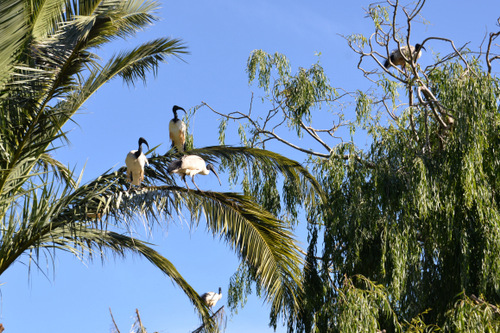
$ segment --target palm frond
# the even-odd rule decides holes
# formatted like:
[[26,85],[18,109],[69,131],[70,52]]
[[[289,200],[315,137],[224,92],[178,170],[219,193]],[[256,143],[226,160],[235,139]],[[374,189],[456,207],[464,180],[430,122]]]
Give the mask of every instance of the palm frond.
[[[151,168],[147,173],[151,186],[145,187],[138,191],[125,192],[129,185],[125,183],[124,170],[107,173],[90,183],[81,186],[67,196],[66,208],[60,211],[59,217],[63,220],[93,221],[97,224],[102,219],[122,227],[128,223],[132,223],[135,213],[143,216],[150,222],[167,223],[185,207],[191,212],[193,223],[199,223],[202,217],[206,220],[208,229],[215,237],[219,237],[227,242],[241,259],[247,263],[255,272],[256,281],[262,289],[266,298],[272,303],[273,309],[276,313],[284,313],[285,307],[290,311],[295,311],[299,303],[300,285],[300,267],[302,260],[292,233],[286,224],[278,219],[254,202],[253,198],[233,193],[226,193],[191,191],[177,186],[165,185],[174,182],[165,170],[171,157],[156,156],[150,159]],[[300,169],[300,165],[289,162],[290,168],[295,167]],[[243,148],[241,152],[250,156],[250,152]],[[308,179],[306,171],[302,170],[303,176]],[[284,172],[294,173],[284,168]]]
[[66,166],[59,161],[55,159],[47,153],[40,155],[39,164],[43,171],[48,173],[50,171],[49,168],[51,168],[54,173],[59,179],[63,180],[71,186],[76,188],[76,183],[73,177],[73,172]]
[[34,39],[44,38],[53,32],[65,11],[67,0],[33,0],[29,1],[30,7],[30,12],[29,16],[30,18],[31,34]]
[[[166,38],[160,38],[144,44],[127,53],[122,53],[111,60],[114,63],[109,67],[113,68],[117,68],[111,72],[117,72],[124,80],[128,85],[133,85],[135,81],[141,80],[144,84],[146,81],[146,73],[151,72],[155,74],[157,73],[158,64],[161,62],[166,62],[167,56],[174,56],[180,59],[180,55],[188,53],[185,46],[180,39]],[[122,63],[128,63],[128,66],[123,66]]]
[[265,298],[271,303],[274,312],[279,313],[288,306],[288,310],[296,311],[299,305],[300,283],[301,274],[299,267],[302,261],[294,236],[285,223],[279,220],[256,204],[252,198],[247,197],[232,193],[202,192],[205,198],[200,206],[188,206],[194,217],[198,219],[202,213],[207,223],[207,227],[213,234],[225,240],[235,251],[255,272],[256,282],[264,293]]
[[[300,266],[302,262],[298,247],[288,226],[254,202],[253,198],[233,193],[227,193],[191,191],[180,187],[169,185],[153,185],[157,183],[170,184],[174,182],[165,170],[171,157],[157,156],[150,159],[151,168],[147,173],[151,186],[145,187],[138,191],[124,192],[127,187],[123,175],[124,169],[103,176],[94,182],[84,186],[99,187],[107,183],[109,187],[104,191],[103,195],[95,198],[75,196],[76,202],[70,206],[81,208],[80,212],[72,212],[83,218],[97,209],[101,216],[113,217],[114,220],[123,222],[132,218],[134,214],[138,213],[144,216],[150,221],[168,221],[184,207],[190,211],[193,223],[199,223],[202,217],[207,221],[207,228],[214,236],[224,239],[233,249],[255,272],[256,281],[266,297],[272,304],[274,312],[284,314],[284,310],[294,311],[298,308],[300,289]],[[307,179],[307,171],[301,170]],[[296,164],[291,163],[291,166],[299,168]]]
[[[23,197],[17,202],[21,209],[12,208],[10,214],[5,215],[2,219],[2,228],[0,228],[0,275],[24,254],[28,255],[31,262],[37,264],[43,250],[50,251],[55,249],[70,252],[81,258],[87,255],[104,258],[106,251],[123,256],[129,251],[138,254],[147,259],[173,280],[186,294],[202,316],[207,325],[211,325],[208,309],[194,289],[186,282],[170,261],[163,257],[148,244],[140,240],[109,230],[101,225],[88,219],[80,219],[78,214],[81,210],[78,204],[83,205],[86,199],[101,200],[103,192],[110,188],[85,187],[74,190],[69,184],[61,189],[56,187],[53,182],[48,182],[43,186]],[[108,200],[104,203],[110,204],[109,209],[116,209],[116,200]],[[129,210],[129,207],[122,207],[123,210]],[[79,198],[84,202],[76,202]]]
[[158,67],[160,62],[165,62],[168,56],[174,56],[178,57],[178,54],[186,53],[183,43],[179,39],[161,38],[142,45],[129,52],[122,52],[121,54],[110,59],[104,67],[92,72],[83,85],[76,91],[55,106],[55,110],[59,110],[64,113],[67,112],[74,114],[83,104],[89,98],[104,84],[117,76],[122,77],[128,84],[132,84],[136,80],[146,80],[146,75],[150,72],[156,73]]
[[96,39],[89,44],[89,46],[98,46],[102,42],[108,41],[115,38],[121,38],[125,39],[134,36],[137,32],[142,30],[159,19],[155,14],[159,8],[159,3],[156,1],[135,0],[131,1],[118,1],[118,5],[114,5],[110,0],[102,2],[93,14],[99,17],[107,17],[112,21],[112,25],[108,25],[108,30],[101,30],[99,34],[95,34]]
[[[257,148],[241,147],[219,146],[211,146],[187,151],[187,153],[201,156],[205,161],[218,165],[217,160],[219,160],[221,165],[231,173],[235,174],[246,168],[252,168],[255,170],[270,170],[274,173],[281,174],[284,178],[284,184],[295,184],[294,189],[294,200],[310,205],[316,201],[316,195],[328,212],[327,199],[322,187],[312,175],[298,162],[274,152]],[[164,166],[177,156],[166,155],[158,157],[154,156],[149,159],[156,172],[162,172],[161,179],[168,179],[168,174]],[[149,178],[154,178],[155,174],[148,174]],[[158,159],[159,163],[155,163]]]
[[24,1],[20,0],[4,0],[0,2],[0,31],[2,32],[2,36],[0,39],[0,100],[6,97],[5,93],[3,91],[4,85],[11,77],[13,68],[16,63],[17,56],[20,54],[21,46],[25,42],[27,35],[28,27],[26,23],[27,18],[24,9]]

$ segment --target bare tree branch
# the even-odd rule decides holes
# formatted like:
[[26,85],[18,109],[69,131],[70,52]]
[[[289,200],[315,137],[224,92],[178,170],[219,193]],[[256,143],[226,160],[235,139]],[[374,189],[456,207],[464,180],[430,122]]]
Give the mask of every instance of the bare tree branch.
[[114,327],[115,330],[114,333],[120,333],[120,331],[115,321],[112,313],[112,312],[110,307],[109,310],[111,317]]
[[[496,33],[491,33],[490,32],[488,45],[486,53],[486,61],[488,69],[488,73],[491,74],[492,69],[491,62],[495,60],[500,59],[500,55],[497,55],[490,58],[490,54],[492,43],[500,34],[500,31]],[[500,22],[500,17],[499,20]]]

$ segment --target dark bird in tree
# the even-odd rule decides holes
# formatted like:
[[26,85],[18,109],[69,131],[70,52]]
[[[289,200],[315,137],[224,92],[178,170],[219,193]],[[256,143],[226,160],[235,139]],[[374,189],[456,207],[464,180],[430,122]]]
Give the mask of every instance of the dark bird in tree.
[[219,287],[219,293],[212,292],[208,292],[201,295],[201,298],[204,303],[211,308],[215,306],[217,302],[221,299],[222,296],[221,287]]
[[182,178],[185,183],[187,188],[189,189],[185,178],[187,174],[187,176],[191,176],[193,184],[195,185],[197,189],[201,191],[193,179],[196,174],[208,175],[211,170],[217,177],[221,186],[220,179],[212,164],[206,164],[204,159],[196,155],[183,155],[180,159],[172,161],[167,169],[169,173],[176,173],[182,176]]
[[410,54],[408,51],[408,47],[406,46],[401,47],[401,53],[399,49],[397,49],[392,51],[389,57],[384,64],[385,68],[389,69],[392,65],[397,66],[401,66],[401,68],[404,68],[406,60],[411,61],[412,58],[414,62],[415,61],[420,58],[422,53],[421,50],[426,48],[420,44],[416,44],[415,47],[410,45],[411,57],[410,59]]
[[174,105],[172,109],[174,116],[174,118],[170,120],[169,125],[169,134],[171,142],[172,142],[171,147],[175,147],[178,152],[182,152],[185,150],[186,132],[186,124],[182,120],[178,118],[177,111],[180,110],[187,112],[183,108],[176,105]]
[[143,143],[147,145],[149,150],[149,144],[144,138],[140,137],[138,141],[138,150],[133,150],[128,153],[125,160],[126,165],[127,169],[127,179],[130,183],[129,191],[132,185],[140,186],[144,178],[144,165],[149,164],[148,160],[143,152],[142,147]]

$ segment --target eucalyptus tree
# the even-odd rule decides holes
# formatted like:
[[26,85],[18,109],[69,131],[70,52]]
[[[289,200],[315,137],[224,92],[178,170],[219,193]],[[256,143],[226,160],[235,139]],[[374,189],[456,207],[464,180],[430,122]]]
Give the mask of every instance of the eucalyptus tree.
[[[269,147],[271,143],[286,145],[303,154],[326,194],[326,200],[303,204],[309,230],[309,244],[304,269],[302,309],[298,317],[289,322],[290,330],[309,332],[356,332],[399,331],[418,332],[440,330],[455,332],[500,331],[500,312],[496,304],[500,303],[500,182],[500,79],[491,71],[499,57],[494,48],[499,32],[487,35],[485,52],[472,52],[443,37],[432,37],[415,41],[411,31],[426,1],[418,1],[404,7],[399,1],[371,4],[366,16],[374,22],[374,33],[368,37],[357,34],[344,37],[348,45],[359,57],[358,68],[370,83],[370,90],[351,92],[332,86],[320,62],[293,72],[286,56],[254,50],[249,57],[247,69],[249,79],[265,91],[264,102],[267,113],[260,114],[253,103],[248,113],[236,112],[225,114],[211,109],[222,117],[221,140],[231,121],[239,121],[241,142],[250,147]],[[424,68],[408,53],[405,66],[388,68],[383,65],[393,49],[405,50],[417,42],[430,50],[437,44],[449,50],[449,55],[437,57],[432,65]],[[284,198],[290,197],[297,188],[288,186],[280,190],[269,181],[267,188],[251,186],[254,175],[250,175],[247,193],[260,194],[261,203],[286,214],[301,209],[300,202],[286,201],[276,202],[276,191]],[[330,127],[314,127],[319,109],[331,111]],[[233,291],[244,289],[251,274],[243,270],[233,281]],[[360,148],[355,141],[359,134],[370,142],[367,149]],[[233,307],[242,301],[242,297],[232,297]],[[300,139],[306,136],[313,144],[306,146]],[[300,215],[295,215],[295,223],[299,223]]]
[[[173,155],[152,155],[142,190],[128,192],[123,168],[105,173],[85,184],[60,162],[49,154],[67,141],[63,126],[102,85],[117,77],[129,84],[145,81],[150,73],[155,74],[159,65],[170,57],[181,57],[188,52],[181,39],[158,38],[121,52],[102,62],[97,52],[108,43],[116,39],[129,39],[155,21],[156,1],[125,0],[5,0],[0,3],[0,178],[0,275],[15,262],[24,258],[36,265],[41,256],[52,257],[55,250],[67,251],[78,257],[103,257],[108,252],[124,256],[128,253],[136,253],[147,259],[167,275],[184,291],[201,315],[205,324],[211,324],[208,310],[194,290],[168,260],[142,240],[130,237],[126,230],[137,220],[133,218],[139,214],[146,217],[148,223],[166,223],[182,209],[189,209],[193,223],[206,220],[208,230],[225,241],[254,273],[254,280],[270,303],[275,317],[287,317],[297,311],[300,293],[300,253],[288,225],[257,204],[251,197],[240,194],[193,191],[178,187],[167,169]],[[301,165],[277,154],[257,149],[216,147],[190,151],[212,162],[219,160],[225,163],[235,160],[277,170],[287,182],[305,184],[299,193],[304,199],[320,189],[315,180]]]

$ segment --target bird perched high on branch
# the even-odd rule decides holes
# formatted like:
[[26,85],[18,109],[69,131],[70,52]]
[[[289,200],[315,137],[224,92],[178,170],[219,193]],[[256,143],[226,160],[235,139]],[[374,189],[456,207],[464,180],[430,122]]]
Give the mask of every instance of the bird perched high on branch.
[[211,308],[215,306],[217,302],[221,299],[222,296],[221,287],[219,287],[219,293],[212,292],[208,292],[201,295],[201,298],[204,303]]
[[408,51],[408,46],[403,46],[399,49],[393,50],[389,56],[386,60],[384,64],[385,68],[389,69],[392,65],[399,66],[403,69],[407,61],[411,61],[411,60],[415,61],[421,57],[422,52],[421,50],[426,48],[420,44],[416,44],[415,47],[410,45],[411,57]]
[[185,150],[186,132],[186,124],[182,120],[178,118],[177,111],[180,110],[187,112],[183,108],[176,105],[174,105],[172,109],[173,115],[174,113],[174,118],[170,120],[169,125],[169,136],[172,143],[171,147],[175,147],[178,152],[182,152]]

